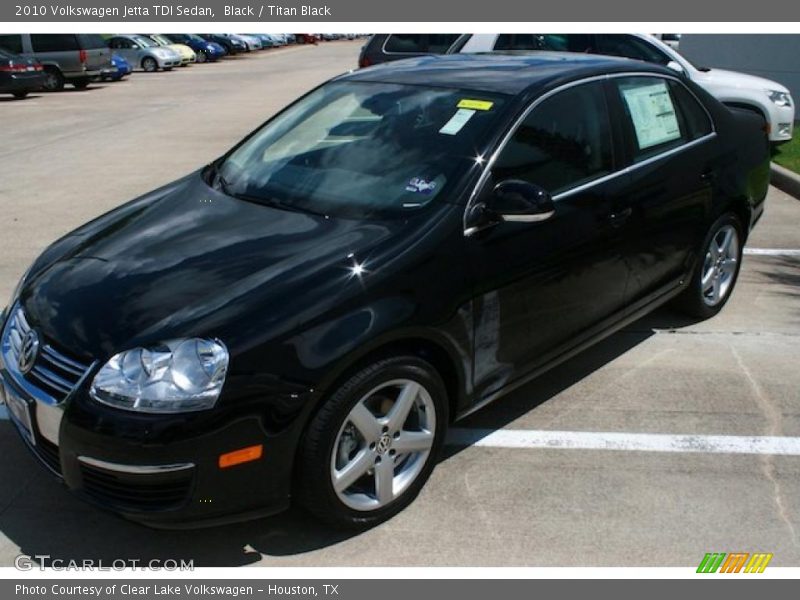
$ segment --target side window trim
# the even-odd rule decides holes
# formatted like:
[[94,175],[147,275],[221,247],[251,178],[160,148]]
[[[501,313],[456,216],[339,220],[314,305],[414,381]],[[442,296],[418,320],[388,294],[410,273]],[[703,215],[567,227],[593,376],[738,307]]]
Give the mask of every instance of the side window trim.
[[[617,177],[626,175],[635,170],[693,147],[716,137],[716,123],[706,107],[688,86],[676,76],[658,73],[638,72],[622,72],[593,76],[567,83],[544,94],[531,101],[515,120],[500,140],[489,159],[484,165],[484,169],[472,190],[466,203],[462,219],[464,235],[470,237],[467,220],[470,210],[486,184],[495,161],[527,117],[539,104],[562,91],[580,85],[598,81],[609,81],[616,78],[633,77],[653,77],[676,81],[701,105],[711,124],[711,133],[659,153],[638,162],[631,162],[632,157],[626,155],[623,163],[619,165],[617,153],[615,151],[615,170],[608,174],[564,191],[552,197],[555,202],[611,180]],[[608,105],[609,114],[613,124],[614,117],[618,115],[618,110],[613,105]],[[612,127],[612,134],[616,137],[617,130]],[[608,91],[603,90],[608,100]],[[621,139],[621,145],[626,145],[625,141]],[[617,149],[616,138],[613,147]]]

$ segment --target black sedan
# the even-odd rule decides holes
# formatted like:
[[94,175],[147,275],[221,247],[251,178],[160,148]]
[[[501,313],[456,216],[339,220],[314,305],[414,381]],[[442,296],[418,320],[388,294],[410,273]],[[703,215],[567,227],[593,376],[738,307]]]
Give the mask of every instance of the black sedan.
[[12,94],[15,98],[23,99],[31,92],[40,90],[44,87],[45,76],[42,65],[37,60],[20,56],[0,48],[0,94]]
[[448,425],[670,300],[700,319],[716,315],[733,293],[748,232],[763,212],[769,172],[768,143],[761,118],[727,109],[692,83],[661,67],[600,56],[545,54],[533,56],[456,56],[413,59],[338,77],[303,96],[209,166],[100,217],[55,242],[37,259],[21,282],[3,319],[1,376],[7,405],[21,437],[43,464],[81,497],[143,523],[177,527],[278,512],[295,500],[323,519],[338,525],[366,526],[386,520],[411,502],[434,468]]

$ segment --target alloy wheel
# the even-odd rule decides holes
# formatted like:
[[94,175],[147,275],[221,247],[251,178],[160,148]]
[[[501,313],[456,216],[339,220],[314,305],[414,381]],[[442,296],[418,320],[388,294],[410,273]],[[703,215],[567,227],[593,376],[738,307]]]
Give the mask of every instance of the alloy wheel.
[[730,292],[736,273],[740,251],[738,234],[734,226],[726,224],[717,231],[712,237],[705,256],[701,279],[701,290],[704,303],[708,306],[712,307],[717,305],[725,299]]
[[331,482],[338,497],[346,506],[359,511],[372,511],[386,506],[405,492],[424,468],[433,447],[436,428],[436,409],[430,393],[422,384],[409,379],[398,379],[383,383],[366,394],[353,407],[342,425],[333,445],[330,468]]

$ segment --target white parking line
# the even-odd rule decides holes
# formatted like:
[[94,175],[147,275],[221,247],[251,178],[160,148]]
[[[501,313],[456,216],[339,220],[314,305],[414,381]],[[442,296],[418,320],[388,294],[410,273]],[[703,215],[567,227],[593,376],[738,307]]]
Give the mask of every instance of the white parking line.
[[448,435],[447,441],[448,445],[499,448],[524,449],[536,448],[662,452],[695,453],[762,454],[800,456],[800,437],[653,434],[641,433],[574,431],[453,429]]
[[762,248],[746,248],[743,251],[745,255],[777,256],[800,256],[800,249],[784,249]]

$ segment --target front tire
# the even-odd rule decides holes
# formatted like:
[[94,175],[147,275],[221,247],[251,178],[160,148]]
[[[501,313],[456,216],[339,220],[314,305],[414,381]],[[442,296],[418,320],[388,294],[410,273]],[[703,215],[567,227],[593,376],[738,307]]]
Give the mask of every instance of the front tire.
[[55,67],[47,66],[49,67],[45,67],[45,79],[43,85],[43,89],[49,92],[63,91],[65,84],[65,80],[61,72]]
[[142,61],[141,65],[143,70],[146,72],[156,72],[158,69],[158,63],[154,58],[150,57],[145,57]]
[[29,92],[25,91],[26,92],[16,92],[13,94],[14,98],[19,99],[24,99],[28,96]]
[[732,213],[725,213],[714,222],[704,240],[699,261],[688,287],[676,300],[677,307],[688,315],[702,319],[711,318],[720,312],[732,294],[740,270],[744,240],[742,222]]
[[300,503],[318,518],[336,527],[360,528],[373,526],[396,515],[413,501],[432,472],[442,445],[448,420],[447,392],[440,376],[428,362],[413,356],[400,356],[379,361],[355,373],[331,395],[312,419],[301,443],[298,460],[297,496]]
[[199,63],[203,63],[207,62],[207,56],[206,52],[201,50],[201,51],[197,52],[196,57],[196,62]]

